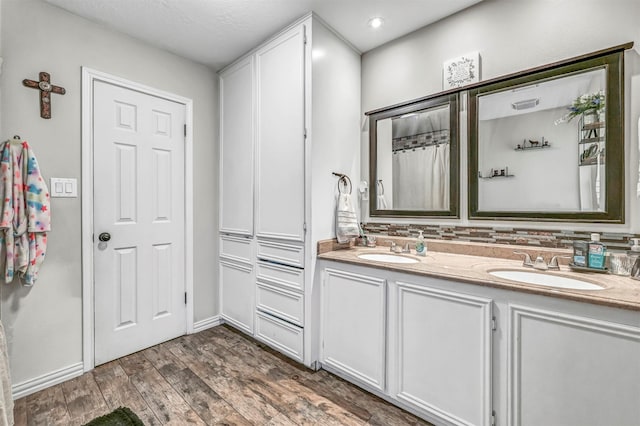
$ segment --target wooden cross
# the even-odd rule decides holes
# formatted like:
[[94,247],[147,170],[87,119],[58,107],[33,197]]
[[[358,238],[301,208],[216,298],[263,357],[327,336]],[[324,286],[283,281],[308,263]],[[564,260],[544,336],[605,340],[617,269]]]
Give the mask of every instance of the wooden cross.
[[63,87],[55,86],[50,83],[50,74],[46,72],[39,72],[39,81],[37,81],[26,79],[23,80],[23,85],[27,87],[38,89],[40,90],[40,114],[42,118],[49,119],[51,118],[51,108],[50,93],[54,93],[63,95],[67,92]]

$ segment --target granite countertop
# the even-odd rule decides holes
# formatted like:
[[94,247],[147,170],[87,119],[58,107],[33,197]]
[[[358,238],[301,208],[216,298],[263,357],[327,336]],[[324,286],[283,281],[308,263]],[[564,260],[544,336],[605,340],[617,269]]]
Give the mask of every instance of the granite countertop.
[[[387,242],[383,240],[387,245],[374,248],[360,247],[337,247],[336,243],[319,242],[318,258],[352,264],[377,268],[392,271],[453,280],[479,285],[560,298],[632,310],[640,311],[640,281],[628,277],[596,272],[575,272],[568,267],[565,259],[559,271],[538,271],[532,268],[523,267],[521,257],[513,256],[513,251],[529,251],[533,259],[541,253],[548,262],[551,255],[567,255],[571,253],[567,250],[539,249],[528,247],[455,242],[427,241],[429,249],[426,257],[417,256],[412,248],[412,254],[398,254],[419,259],[417,263],[404,264],[365,260],[357,256],[364,253],[378,253],[391,254]],[[564,289],[511,281],[493,276],[488,272],[506,269],[533,272],[569,277],[596,284],[605,288],[601,290],[586,290]],[[492,255],[509,257],[488,257]]]

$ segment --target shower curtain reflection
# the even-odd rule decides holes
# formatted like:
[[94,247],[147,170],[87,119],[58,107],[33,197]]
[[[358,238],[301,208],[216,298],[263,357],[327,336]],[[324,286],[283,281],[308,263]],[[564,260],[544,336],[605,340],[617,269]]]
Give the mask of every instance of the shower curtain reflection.
[[393,203],[394,209],[407,210],[449,210],[449,178],[450,154],[449,143],[436,145],[432,145],[412,150],[397,151],[393,153]]

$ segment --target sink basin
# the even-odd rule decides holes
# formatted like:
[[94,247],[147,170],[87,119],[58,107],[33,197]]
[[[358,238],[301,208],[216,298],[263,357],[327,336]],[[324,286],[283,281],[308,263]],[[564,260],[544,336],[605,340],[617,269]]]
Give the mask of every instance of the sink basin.
[[399,255],[394,254],[374,253],[366,253],[358,255],[359,259],[374,261],[392,263],[408,264],[413,263],[418,263],[419,260],[410,257]]
[[554,275],[543,273],[525,271],[505,270],[496,270],[489,272],[491,275],[508,280],[529,284],[565,289],[590,290],[603,290],[604,288],[596,284],[578,279],[558,275]]

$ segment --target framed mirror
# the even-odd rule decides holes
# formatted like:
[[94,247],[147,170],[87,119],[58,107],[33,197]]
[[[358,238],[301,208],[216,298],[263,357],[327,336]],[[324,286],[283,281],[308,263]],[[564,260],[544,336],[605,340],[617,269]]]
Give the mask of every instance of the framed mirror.
[[370,216],[428,217],[459,217],[459,187],[458,94],[454,93],[369,112],[370,158]]
[[471,89],[468,93],[469,111],[469,219],[484,219],[624,223],[623,49],[616,52],[584,57],[522,73]]

